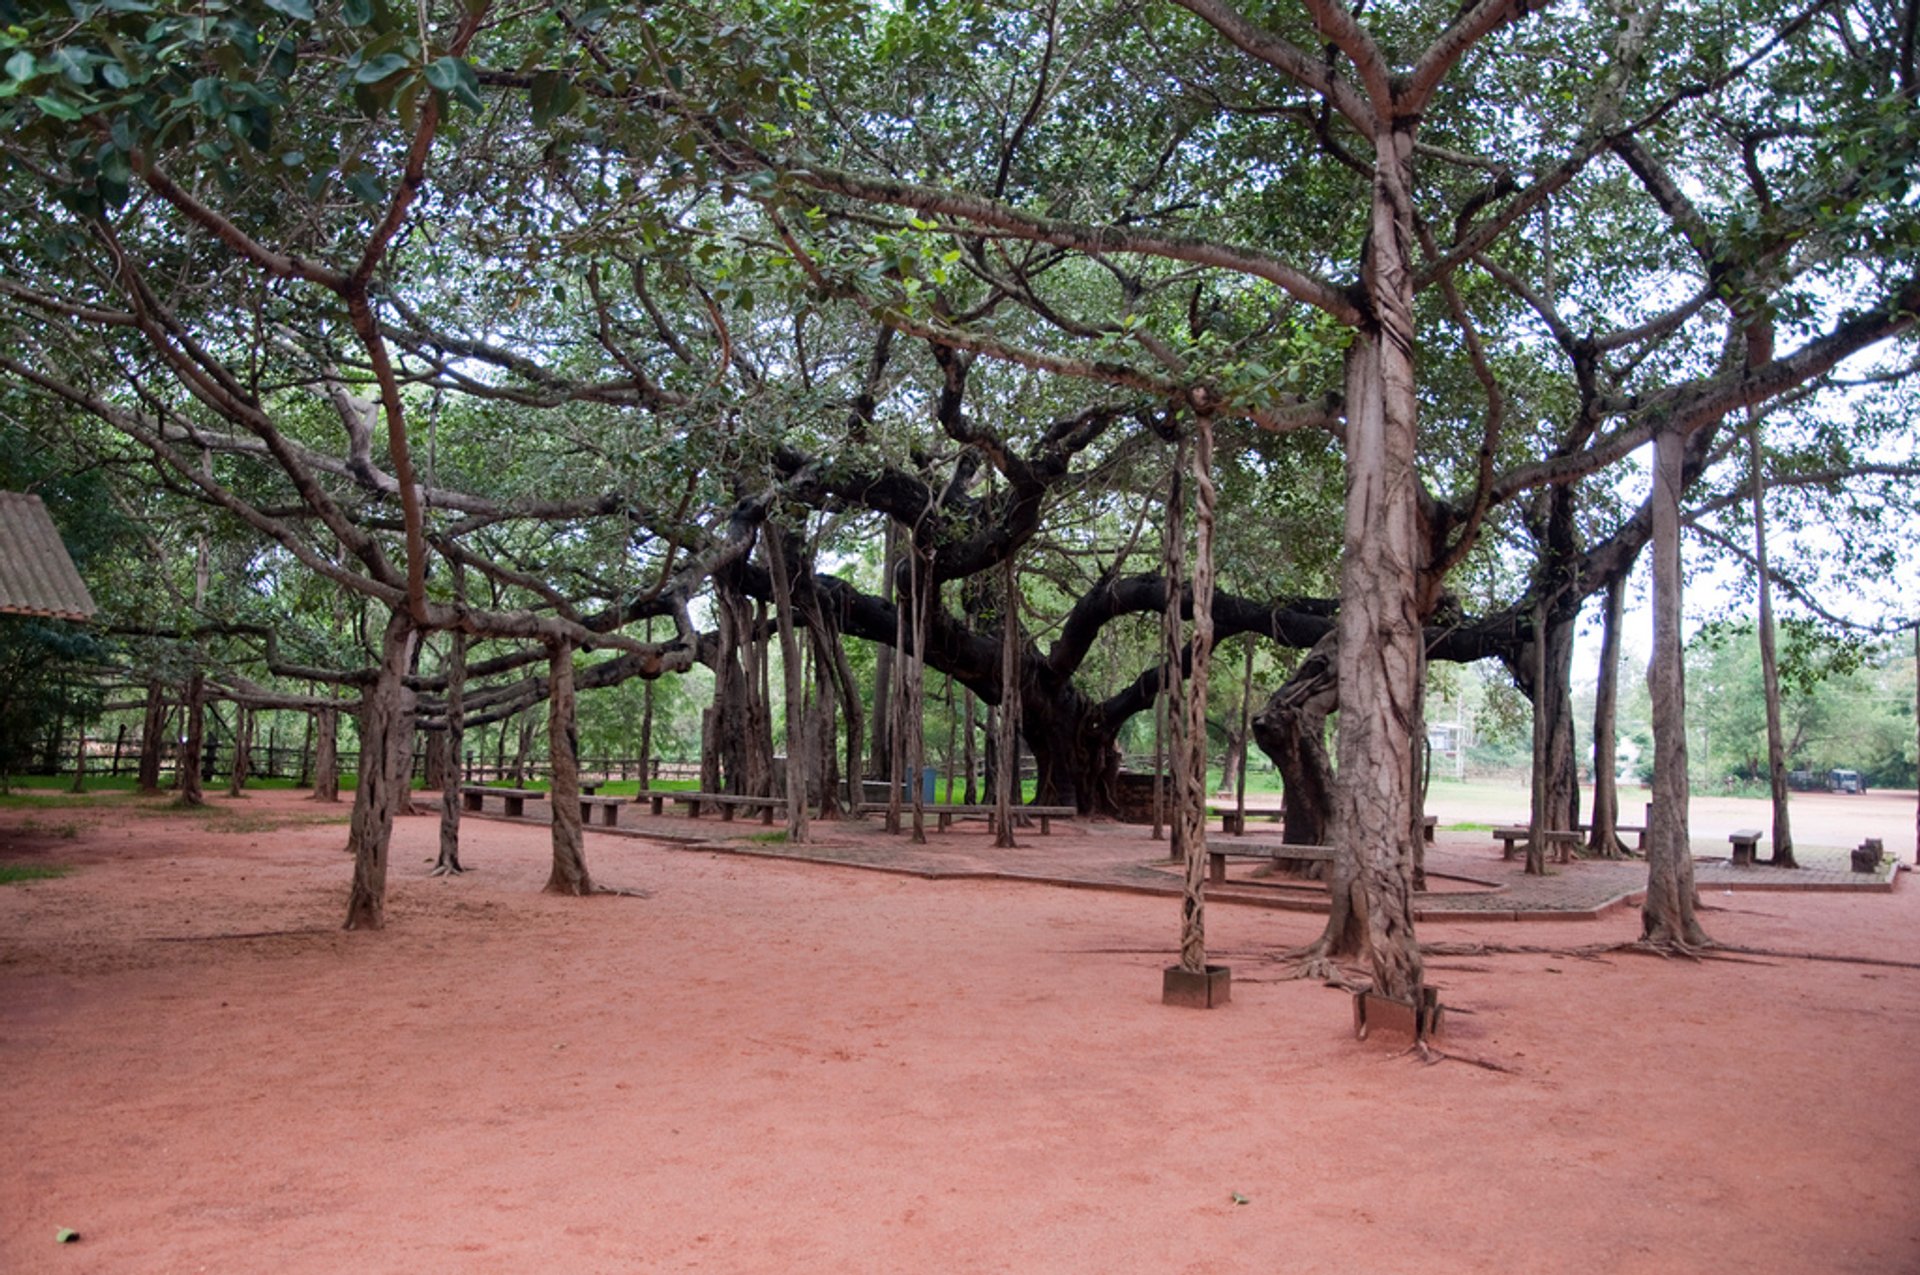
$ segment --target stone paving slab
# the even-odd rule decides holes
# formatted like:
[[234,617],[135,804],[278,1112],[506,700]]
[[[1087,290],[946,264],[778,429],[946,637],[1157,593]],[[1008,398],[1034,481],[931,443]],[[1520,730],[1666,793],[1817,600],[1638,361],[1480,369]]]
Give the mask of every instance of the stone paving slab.
[[[1143,827],[1103,821],[1054,821],[1052,836],[1041,836],[1036,828],[1017,831],[1017,849],[999,850],[981,824],[958,822],[944,833],[929,827],[925,846],[885,833],[879,820],[854,819],[813,823],[814,842],[793,846],[756,820],[723,822],[713,817],[653,816],[642,806],[628,806],[618,827],[588,826],[592,839],[641,840],[668,847],[836,865],[934,879],[980,879],[1177,896],[1182,889],[1182,873]],[[1429,874],[1444,885],[1415,895],[1415,920],[1423,922],[1595,918],[1641,901],[1646,885],[1645,860],[1586,860],[1550,865],[1546,876],[1527,877],[1522,859],[1504,860],[1498,843],[1473,832],[1444,833],[1425,855]],[[1696,841],[1695,874],[1699,891],[1800,890],[1884,892],[1893,890],[1899,867],[1889,856],[1873,874],[1853,873],[1846,849],[1797,848],[1800,869],[1776,868],[1766,864],[1734,866],[1715,842]],[[1246,866],[1238,865],[1227,883],[1207,885],[1209,902],[1324,914],[1329,905],[1324,885],[1285,878],[1252,879]],[[547,803],[530,803],[528,816],[508,822],[548,822]],[[1236,838],[1210,830],[1209,842],[1230,845]],[[466,812],[462,818],[507,819],[502,814]]]

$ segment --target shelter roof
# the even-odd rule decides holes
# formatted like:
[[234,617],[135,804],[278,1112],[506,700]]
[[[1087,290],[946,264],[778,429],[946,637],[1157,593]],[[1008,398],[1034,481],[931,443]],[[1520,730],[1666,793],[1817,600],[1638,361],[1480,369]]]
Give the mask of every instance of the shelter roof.
[[28,614],[75,620],[88,620],[97,610],[86,585],[78,573],[45,506],[37,495],[0,491],[0,613]]

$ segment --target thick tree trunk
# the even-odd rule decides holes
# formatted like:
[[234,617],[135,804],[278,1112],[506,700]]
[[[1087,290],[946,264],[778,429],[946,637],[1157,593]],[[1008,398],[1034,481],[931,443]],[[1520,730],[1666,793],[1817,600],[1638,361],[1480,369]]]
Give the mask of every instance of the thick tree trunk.
[[1214,638],[1212,608],[1214,577],[1213,544],[1216,493],[1211,471],[1213,455],[1212,421],[1203,414],[1195,420],[1193,451],[1196,548],[1192,572],[1193,620],[1189,684],[1187,690],[1186,756],[1176,763],[1183,775],[1183,789],[1176,811],[1185,865],[1182,902],[1181,965],[1188,973],[1203,974],[1206,963],[1204,912],[1204,890],[1206,863],[1208,750],[1207,715],[1211,651]]
[[926,795],[923,780],[925,769],[925,652],[931,596],[930,587],[931,563],[910,540],[908,608],[910,646],[903,654],[901,710],[902,753],[908,773],[912,816],[910,838],[912,844],[926,844],[925,815]]
[[[467,637],[457,630],[451,634],[445,707],[445,751],[451,759],[453,774],[441,789],[441,802],[438,851],[432,875],[459,875],[465,871],[459,853],[462,803],[460,797],[464,732],[464,686],[466,671]],[[464,600],[464,591],[461,587],[462,567],[456,562],[453,567],[457,596]]]
[[556,641],[547,656],[547,763],[553,777],[547,788],[547,805],[553,806],[553,872],[547,878],[548,895],[592,895],[594,881],[588,873],[586,838],[580,827],[580,732],[574,728],[574,647],[565,641]]
[[975,772],[977,761],[975,738],[976,717],[975,712],[975,698],[971,690],[963,691],[964,729],[963,733],[962,760],[964,775],[963,804],[977,804],[979,794],[977,789]]
[[426,788],[435,791],[443,791],[450,786],[457,787],[459,780],[448,734],[442,730],[421,731],[421,745],[424,762],[423,784]]
[[1652,507],[1654,638],[1649,674],[1655,755],[1653,792],[1646,843],[1649,871],[1648,890],[1643,906],[1643,941],[1659,947],[1696,947],[1709,941],[1696,916],[1696,891],[1691,853],[1683,663],[1679,500],[1683,486],[1683,438],[1669,430],[1656,434]]
[[811,707],[808,726],[811,734],[811,748],[815,769],[819,818],[824,821],[841,819],[845,814],[840,791],[840,762],[837,750],[838,730],[838,692],[832,667],[833,657],[822,642],[822,635],[809,625],[809,665],[811,676]]
[[1017,722],[1022,711],[1022,691],[1018,653],[1020,643],[1019,598],[1014,557],[1010,553],[1002,565],[1002,630],[1001,701],[996,718],[998,729],[993,756],[996,848],[1016,848],[1014,829],[1014,807],[1018,801]]
[[713,730],[713,751],[717,754],[722,781],[708,790],[740,794],[765,795],[771,777],[755,769],[758,751],[752,742],[756,719],[750,703],[755,696],[751,650],[752,636],[751,613],[737,589],[720,580],[716,586],[716,614],[719,632]]
[[309,800],[332,803],[339,801],[339,780],[337,742],[338,713],[336,709],[329,707],[317,710],[313,715],[315,740],[314,752],[313,791]]
[[1410,764],[1424,644],[1417,593],[1426,553],[1419,524],[1416,409],[1411,302],[1411,129],[1394,129],[1377,137],[1373,202],[1367,264],[1372,315],[1349,349],[1347,373],[1347,474],[1338,656],[1340,691],[1334,835],[1336,849],[1356,864],[1355,908],[1367,940],[1375,992],[1419,1007],[1424,975],[1413,924],[1411,831],[1414,806]]
[[1617,776],[1618,762],[1617,715],[1619,650],[1625,588],[1624,574],[1611,579],[1607,585],[1598,673],[1596,681],[1596,701],[1593,728],[1594,801],[1588,852],[1593,857],[1616,859],[1627,855],[1617,832],[1619,810]]
[[1547,831],[1553,827],[1550,797],[1551,753],[1551,714],[1549,708],[1553,698],[1553,681],[1549,658],[1548,609],[1544,595],[1534,606],[1531,640],[1526,651],[1532,704],[1532,743],[1530,777],[1530,834],[1525,855],[1525,874],[1542,877],[1546,870]]
[[1165,708],[1165,757],[1156,767],[1156,783],[1164,786],[1161,814],[1165,817],[1170,860],[1185,864],[1184,825],[1179,814],[1183,790],[1180,774],[1185,762],[1186,694],[1181,602],[1185,569],[1185,499],[1184,495],[1185,441],[1177,443],[1169,480],[1163,536],[1163,575],[1167,585],[1161,633],[1162,692]]
[[1765,518],[1765,492],[1760,414],[1749,408],[1749,449],[1758,595],[1757,629],[1766,717],[1767,767],[1771,799],[1773,852],[1771,862],[1776,866],[1791,868],[1798,866],[1794,856],[1789,813],[1789,793],[1783,732]]
[[229,797],[239,797],[243,795],[250,773],[251,765],[251,752],[255,729],[255,719],[253,711],[245,705],[236,703],[235,708],[233,754],[228,792]]
[[576,896],[591,895],[595,889],[585,861],[581,812],[572,645],[561,641],[550,648],[549,711],[550,788],[552,868],[545,892]]
[[[1315,846],[1330,844],[1334,805],[1334,777],[1325,742],[1325,721],[1340,706],[1337,667],[1337,631],[1320,640],[1252,721],[1253,736],[1280,772],[1284,793],[1283,842]],[[1335,954],[1352,954],[1347,949]]]
[[160,792],[160,778],[167,735],[168,710],[162,684],[157,681],[148,682],[142,726],[140,752],[137,765],[136,786],[141,794],[152,794]]
[[1240,717],[1236,738],[1237,763],[1234,770],[1234,792],[1236,808],[1236,825],[1238,835],[1244,835],[1246,827],[1246,797],[1251,736],[1251,704],[1255,643],[1253,636],[1249,635],[1245,642],[1242,683],[1240,689]]
[[355,865],[344,929],[382,929],[390,842],[394,818],[408,797],[414,724],[414,697],[404,681],[418,636],[405,611],[394,611],[383,634],[381,662],[375,682],[363,693],[360,715],[360,744],[358,780],[349,828],[348,849]]
[[180,793],[178,801],[185,806],[200,806],[205,804],[201,765],[205,734],[204,672],[196,666],[186,685],[184,696],[186,723],[185,737],[177,764]]
[[779,530],[769,525],[763,533],[762,543],[774,581],[778,638],[782,652],[787,755],[785,781],[787,840],[796,844],[810,841],[809,791],[812,775],[812,732],[809,727],[804,670],[794,617],[794,593],[785,550]]
[[[893,766],[894,750],[892,727],[894,712],[892,697],[896,674],[894,663],[896,656],[895,648],[882,642],[875,651],[874,688],[870,735],[871,754],[862,773],[870,777],[889,776]],[[895,577],[897,572],[898,534],[892,519],[885,522],[881,587],[883,600],[896,602]]]

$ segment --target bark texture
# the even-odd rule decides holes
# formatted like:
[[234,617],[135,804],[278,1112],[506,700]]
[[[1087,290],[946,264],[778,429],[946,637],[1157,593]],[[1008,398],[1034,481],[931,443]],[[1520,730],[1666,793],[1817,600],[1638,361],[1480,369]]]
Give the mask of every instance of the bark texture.
[[1334,775],[1326,744],[1326,720],[1339,706],[1336,634],[1330,634],[1315,645],[1288,680],[1270,698],[1253,720],[1253,736],[1280,772],[1284,791],[1283,841],[1294,844],[1323,845],[1332,843]]
[[1416,1005],[1421,1003],[1423,968],[1413,926],[1411,829],[1414,805],[1409,760],[1418,713],[1418,681],[1424,650],[1417,589],[1425,564],[1415,466],[1417,431],[1411,302],[1411,129],[1394,129],[1378,137],[1367,263],[1374,311],[1349,348],[1347,372],[1347,470],[1338,659],[1341,705],[1338,733],[1335,817],[1336,850],[1354,862],[1357,875],[1354,904],[1368,947],[1375,992]]
[[1646,844],[1649,870],[1648,889],[1643,908],[1643,940],[1655,946],[1691,948],[1709,941],[1696,916],[1696,896],[1688,817],[1689,788],[1684,695],[1679,501],[1682,488],[1682,438],[1668,429],[1656,435],[1653,511],[1654,643],[1649,673],[1655,758],[1653,788]]
[[575,702],[573,647],[563,642],[552,646],[549,664],[549,726],[552,868],[545,890],[550,893],[578,896],[590,895],[595,890],[584,856]]
[[1213,640],[1212,596],[1214,576],[1213,549],[1216,491],[1211,471],[1213,455],[1212,421],[1203,414],[1195,421],[1192,468],[1194,485],[1196,545],[1193,566],[1193,628],[1186,703],[1185,755],[1175,762],[1183,779],[1175,814],[1184,855],[1184,878],[1182,902],[1181,963],[1188,972],[1203,974],[1206,962],[1204,907],[1207,818],[1207,714],[1211,651]]
[[[460,858],[461,799],[460,794],[464,733],[464,694],[467,640],[462,632],[451,633],[445,706],[445,749],[453,772],[441,790],[441,801],[438,852],[432,875],[459,875],[465,870]],[[456,594],[464,597],[464,590],[459,589],[460,567],[455,564]]]
[[184,694],[184,710],[186,718],[185,736],[178,761],[179,803],[189,806],[205,805],[202,776],[205,730],[205,673],[197,667],[187,681]]
[[1626,852],[1618,834],[1618,744],[1617,723],[1619,648],[1626,578],[1619,576],[1609,582],[1606,592],[1593,727],[1594,798],[1587,854],[1595,857],[1613,859],[1625,857]]
[[345,924],[346,929],[383,929],[387,866],[393,820],[409,794],[414,716],[414,695],[405,685],[418,635],[405,611],[395,610],[383,633],[381,662],[374,682],[364,691],[360,713],[360,746],[358,780],[349,827],[348,851],[353,855],[353,876]]
[[145,795],[160,792],[160,773],[162,768],[167,732],[168,713],[163,684],[153,680],[147,685],[136,779],[137,790]]
[[1794,856],[1789,811],[1789,798],[1767,545],[1761,419],[1757,412],[1749,408],[1748,435],[1758,597],[1757,630],[1766,718],[1767,770],[1771,798],[1773,865],[1790,868],[1798,866]]
[[310,800],[322,802],[337,802],[339,798],[339,776],[337,747],[338,711],[330,707],[317,710],[313,715],[315,741],[314,746],[313,789]]

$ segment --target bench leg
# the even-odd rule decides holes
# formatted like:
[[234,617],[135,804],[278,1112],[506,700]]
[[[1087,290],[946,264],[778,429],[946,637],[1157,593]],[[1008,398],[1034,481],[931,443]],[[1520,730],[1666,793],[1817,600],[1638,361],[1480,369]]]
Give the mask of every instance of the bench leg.
[[1515,839],[1509,838],[1502,838],[1503,850],[1503,860],[1511,860],[1514,856],[1516,845]]
[[481,794],[475,793],[467,793],[462,795],[462,803],[465,810],[478,813],[483,807],[483,799]]
[[602,818],[604,825],[610,827],[617,826],[619,806],[610,803],[602,806]]
[[770,827],[774,821],[774,807],[770,804],[762,807],[762,824]]
[[1209,882],[1217,884],[1223,884],[1227,881],[1226,872],[1226,858],[1224,854],[1216,853],[1209,853]]
[[1043,836],[1050,836],[1050,816],[1044,815],[1040,815],[1040,822],[1041,832]]
[[524,815],[524,798],[510,796],[504,799],[506,815],[510,817],[519,817]]
[[649,802],[652,816],[663,816],[665,799],[663,797],[655,796],[649,798]]

